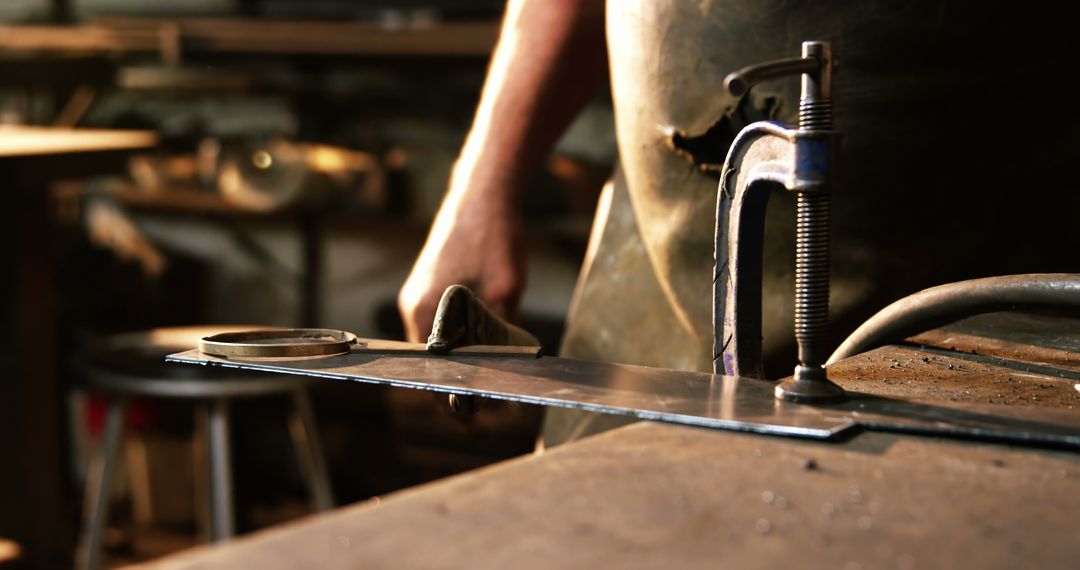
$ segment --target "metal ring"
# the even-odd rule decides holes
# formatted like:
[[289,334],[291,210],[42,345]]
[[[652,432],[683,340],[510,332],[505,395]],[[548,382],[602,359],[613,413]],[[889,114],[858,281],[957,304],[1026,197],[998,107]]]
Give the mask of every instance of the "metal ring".
[[356,336],[349,332],[331,329],[301,328],[297,329],[270,329],[222,333],[202,338],[199,342],[199,351],[205,354],[224,357],[254,357],[258,358],[328,356],[347,353],[358,342]]

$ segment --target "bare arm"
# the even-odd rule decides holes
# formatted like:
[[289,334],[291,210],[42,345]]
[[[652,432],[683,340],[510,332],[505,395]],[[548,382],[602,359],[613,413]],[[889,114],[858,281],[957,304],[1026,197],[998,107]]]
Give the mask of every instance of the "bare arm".
[[525,279],[522,220],[519,207],[521,187],[549,153],[555,141],[607,77],[603,0],[510,0],[474,121],[451,177],[449,188],[424,246],[397,299],[409,340],[420,341],[429,333],[436,304],[445,287],[458,283],[472,287],[489,307],[507,317],[515,318]]

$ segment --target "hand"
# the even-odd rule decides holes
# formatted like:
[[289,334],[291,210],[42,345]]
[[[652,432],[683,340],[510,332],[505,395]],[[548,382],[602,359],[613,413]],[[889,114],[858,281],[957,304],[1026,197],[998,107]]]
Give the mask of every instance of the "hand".
[[445,289],[450,285],[461,284],[471,288],[489,308],[507,320],[514,320],[525,282],[526,267],[523,242],[523,226],[520,215],[504,199],[485,199],[481,192],[455,192],[451,191],[438,214],[425,244],[398,296],[398,306],[405,325],[407,340],[422,343],[430,333],[436,308]]

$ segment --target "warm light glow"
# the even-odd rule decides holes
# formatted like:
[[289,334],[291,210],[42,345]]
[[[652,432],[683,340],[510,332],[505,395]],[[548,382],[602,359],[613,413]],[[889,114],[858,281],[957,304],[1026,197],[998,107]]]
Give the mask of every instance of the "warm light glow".
[[256,168],[262,169],[264,170],[270,168],[273,164],[273,158],[271,154],[264,150],[259,150],[252,155],[252,162]]
[[0,562],[12,561],[18,559],[21,555],[21,548],[18,543],[4,539],[0,539]]

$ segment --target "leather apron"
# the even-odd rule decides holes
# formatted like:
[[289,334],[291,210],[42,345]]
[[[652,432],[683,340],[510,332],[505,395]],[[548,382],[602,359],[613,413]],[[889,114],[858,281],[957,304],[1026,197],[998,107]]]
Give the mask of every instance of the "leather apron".
[[[935,0],[816,2],[772,0],[609,0],[607,34],[620,166],[603,193],[564,337],[562,356],[710,372],[712,364],[711,283],[718,174],[728,145],[739,129],[754,120],[796,121],[799,79],[775,79],[756,86],[742,102],[726,95],[721,87],[726,74],[745,65],[798,56],[803,40],[829,40],[840,64],[834,76],[835,127],[843,134],[841,185],[833,191],[831,329],[834,344],[889,301],[931,285],[986,275],[1029,272],[1080,271],[1080,194],[1070,167],[1080,163],[1080,69],[1070,56],[1067,9],[1049,2],[1017,12],[980,3]],[[767,373],[774,377],[789,375],[793,364],[794,199],[778,194],[771,199],[767,223],[763,297],[763,331]],[[544,431],[545,444],[552,445],[628,422],[625,418],[561,410],[549,412]]]

